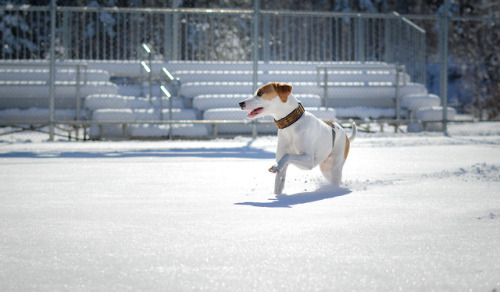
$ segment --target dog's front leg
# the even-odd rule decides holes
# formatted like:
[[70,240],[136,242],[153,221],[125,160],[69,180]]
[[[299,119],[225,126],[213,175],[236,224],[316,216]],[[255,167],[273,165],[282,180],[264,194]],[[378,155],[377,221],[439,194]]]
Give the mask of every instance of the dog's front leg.
[[313,169],[316,166],[313,157],[313,155],[305,154],[286,154],[279,160],[278,164],[270,168],[269,171],[275,173],[280,173],[286,167],[290,164],[293,164],[300,168],[304,169],[309,170]]
[[281,171],[276,173],[275,182],[275,188],[274,192],[277,196],[278,195],[282,194],[284,187],[286,175],[286,173],[288,166],[285,166]]

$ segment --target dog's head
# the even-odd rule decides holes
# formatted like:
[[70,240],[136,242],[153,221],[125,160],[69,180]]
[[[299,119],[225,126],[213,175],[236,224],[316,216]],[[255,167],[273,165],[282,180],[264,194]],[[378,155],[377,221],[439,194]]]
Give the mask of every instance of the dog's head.
[[248,118],[252,118],[251,119],[267,115],[273,115],[281,111],[277,109],[279,109],[284,104],[288,103],[289,97],[292,90],[292,86],[288,84],[282,83],[270,83],[261,87],[256,91],[254,96],[239,103],[241,109],[249,111]]

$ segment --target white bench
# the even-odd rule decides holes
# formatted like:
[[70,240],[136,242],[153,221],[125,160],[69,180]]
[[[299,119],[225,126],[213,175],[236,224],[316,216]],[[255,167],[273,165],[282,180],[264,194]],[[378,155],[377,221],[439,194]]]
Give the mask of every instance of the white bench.
[[[253,68],[253,63],[249,61],[238,62],[228,61],[164,61],[152,60],[152,73],[159,76],[163,67],[165,67],[171,72],[186,70],[216,70],[229,71],[233,70],[242,71],[251,71]],[[57,64],[70,65],[75,65],[85,63],[89,70],[104,70],[108,72],[110,76],[119,76],[140,77],[141,70],[140,60],[64,60],[56,62]],[[354,67],[363,64],[377,64],[382,66],[386,63],[378,62],[294,62],[278,61],[262,62],[258,62],[258,70],[265,71],[281,70],[284,71],[298,71],[313,70],[317,65],[340,64]],[[0,60],[0,66],[5,63],[14,64],[25,64],[27,63],[35,65],[49,66],[49,62],[45,60],[36,60],[30,61],[22,60],[18,61],[4,60]]]
[[[102,124],[97,123],[90,126],[89,136],[93,139],[104,138],[112,138],[136,136],[139,137],[147,137],[154,133],[163,133],[164,128],[168,129],[168,125],[152,125],[148,126],[142,125],[133,125],[133,122],[150,121],[160,121],[160,114],[158,110],[152,109],[137,109],[124,108],[120,109],[98,109],[92,112],[92,122],[102,122]],[[172,120],[196,120],[196,112],[192,109],[172,109]],[[203,126],[191,127],[184,126],[184,130],[189,129],[185,134],[189,136],[198,136]],[[163,110],[163,120],[169,120],[169,109]],[[177,125],[172,128],[182,128]],[[141,129],[146,132],[140,133]],[[184,132],[175,132],[179,134]],[[159,136],[156,134],[152,136]],[[113,124],[107,123],[112,122]]]
[[[133,138],[166,138],[171,134],[175,137],[205,137],[209,135],[209,133],[206,125],[198,125],[196,124],[192,125],[188,124],[184,125],[160,125],[152,124],[150,125],[133,125],[129,126],[130,132],[130,136]],[[170,127],[172,129],[170,134]]]
[[[49,109],[45,108],[37,108],[33,107],[28,109],[16,109],[18,108],[6,109],[0,110],[0,123],[16,123],[20,124],[25,123],[48,123],[49,119]],[[55,120],[60,121],[71,121],[75,119],[76,114],[76,110],[66,109],[56,109],[54,112]],[[86,113],[85,111],[82,111],[80,116],[85,117]]]
[[[395,106],[396,89],[390,84],[366,84],[362,82],[348,82],[344,83],[330,83],[336,88],[331,88],[328,92],[328,106],[335,107],[350,107],[355,106],[378,107],[386,108]],[[226,94],[252,94],[252,82],[191,82],[182,85],[182,95],[188,98],[194,98],[199,95],[205,95],[209,94],[214,95],[223,93]],[[316,82],[296,82],[291,84],[293,87],[292,93],[296,94],[309,94],[322,96],[324,92],[323,88],[317,86]],[[407,83],[406,86],[400,88],[400,96],[414,94],[427,93],[425,86],[417,83]]]
[[433,94],[410,94],[403,97],[401,107],[404,109],[406,109],[411,112],[415,111],[421,108],[426,108],[434,106],[438,106],[441,102],[439,97],[437,95]]
[[[416,119],[423,124],[423,129],[427,131],[442,131],[442,123],[439,121],[443,120],[443,106],[433,106],[431,107],[421,108],[416,111],[415,116]],[[456,114],[456,110],[448,106],[447,111],[447,120],[451,120],[455,119]]]
[[[156,121],[160,120],[160,110],[151,109],[133,109],[134,121]],[[172,108],[172,120],[196,120],[197,118],[195,110],[191,109],[178,109]],[[169,120],[170,111],[167,109],[163,109],[162,113],[163,115],[163,120]]]
[[[193,100],[193,108],[198,110],[203,111],[210,109],[221,108],[239,108],[238,103],[248,98],[252,97],[252,94],[205,94],[196,96]],[[294,95],[304,106],[311,107],[320,107],[322,102],[319,95],[307,94],[296,94]]]
[[[169,71],[174,72],[186,70],[190,71],[194,70],[209,71],[253,71],[253,63],[249,61],[240,62],[224,61],[169,61],[163,63],[162,66],[166,67]],[[334,61],[330,62],[288,61],[276,61],[264,62],[260,61],[258,64],[258,71],[302,71],[315,70],[316,66],[321,65],[341,65],[350,68],[355,68],[364,65],[369,65],[386,66],[389,68],[389,64],[382,62],[342,62]],[[155,71],[155,65],[153,62],[153,71]],[[161,68],[157,68],[158,72],[162,69]]]
[[[158,97],[154,97],[150,99],[132,96],[126,96],[115,94],[94,94],[86,97],[84,101],[84,107],[92,111],[100,109],[121,109],[125,108],[138,109],[149,109],[153,107],[159,108],[159,101]],[[172,108],[184,108],[184,104],[182,99],[178,99],[174,98],[172,101]],[[168,108],[169,104],[168,98],[162,96],[162,102],[163,108]]]
[[[23,80],[13,81],[6,81],[0,80],[0,86],[6,86],[0,92],[0,98],[5,99],[39,98],[40,99],[49,97],[49,85],[47,81],[41,80],[37,80],[27,81]],[[86,85],[81,86],[80,92],[80,96],[85,96],[98,93],[103,94],[116,94],[119,88],[113,83],[105,81],[87,81]],[[70,98],[75,99],[77,92],[75,82],[71,81],[55,81],[55,98]]]
[[[32,107],[49,107],[50,87],[49,62],[18,61],[20,62],[4,61],[0,63],[0,86],[2,89],[0,92],[0,108],[17,108],[24,109]],[[54,103],[56,108],[61,109],[79,109],[82,97],[95,93],[108,94],[117,93],[118,87],[109,81],[109,74],[102,70],[92,69],[88,69],[85,63],[76,63],[71,65],[58,63],[56,68],[54,93],[55,97]]]
[[[226,81],[239,82],[251,82],[253,77],[253,71],[243,70],[239,71],[231,70],[224,71],[212,70],[183,70],[174,72],[174,75],[179,78],[183,83],[194,82],[222,82]],[[357,70],[353,68],[352,70],[328,70],[329,81],[336,82],[350,82],[354,81],[363,82],[390,82],[395,80],[395,74],[394,70]],[[295,82],[315,82],[318,77],[316,70],[293,70],[289,71],[281,70],[276,70],[266,71],[258,70],[258,80],[263,83],[276,82],[292,83]],[[410,80],[410,76],[406,73],[403,77],[408,83]]]
[[[37,68],[27,68],[21,67],[17,68],[14,66],[10,66],[5,68],[0,67],[0,80],[7,81],[17,81],[22,80],[27,81],[40,80],[49,82],[50,73],[49,69]],[[78,74],[80,74],[80,79],[82,82],[87,81],[104,81],[109,80],[110,77],[108,72],[103,70],[95,69],[81,70],[83,72],[77,73],[77,69],[65,68],[56,69],[55,79],[59,81],[71,81],[76,82]]]

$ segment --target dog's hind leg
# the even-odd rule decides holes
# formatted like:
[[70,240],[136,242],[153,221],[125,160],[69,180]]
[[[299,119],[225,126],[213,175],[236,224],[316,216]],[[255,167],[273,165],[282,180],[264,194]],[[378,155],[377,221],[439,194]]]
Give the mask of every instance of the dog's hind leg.
[[332,184],[333,184],[333,180],[332,182],[333,176],[333,162],[334,158],[333,157],[333,153],[330,153],[330,154],[325,160],[320,163],[320,169],[324,177]]
[[342,179],[342,173],[345,160],[341,159],[337,160],[334,160],[334,164],[333,165],[330,179],[330,183],[336,186],[340,186]]
[[277,173],[276,172],[275,183],[275,188],[274,192],[277,196],[278,195],[282,194],[284,187],[285,183],[286,173],[288,166],[287,164],[283,169],[283,170]]
[[345,161],[342,157],[335,157],[333,153],[330,153],[330,154],[324,161],[320,163],[320,169],[323,175],[328,181],[331,185],[339,186],[341,182],[342,178],[342,171],[343,165]]

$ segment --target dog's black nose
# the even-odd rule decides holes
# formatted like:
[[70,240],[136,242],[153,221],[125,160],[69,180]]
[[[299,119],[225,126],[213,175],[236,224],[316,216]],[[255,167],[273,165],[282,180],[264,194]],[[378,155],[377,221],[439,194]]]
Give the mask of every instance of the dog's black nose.
[[239,105],[242,110],[245,106],[245,102],[240,102]]

